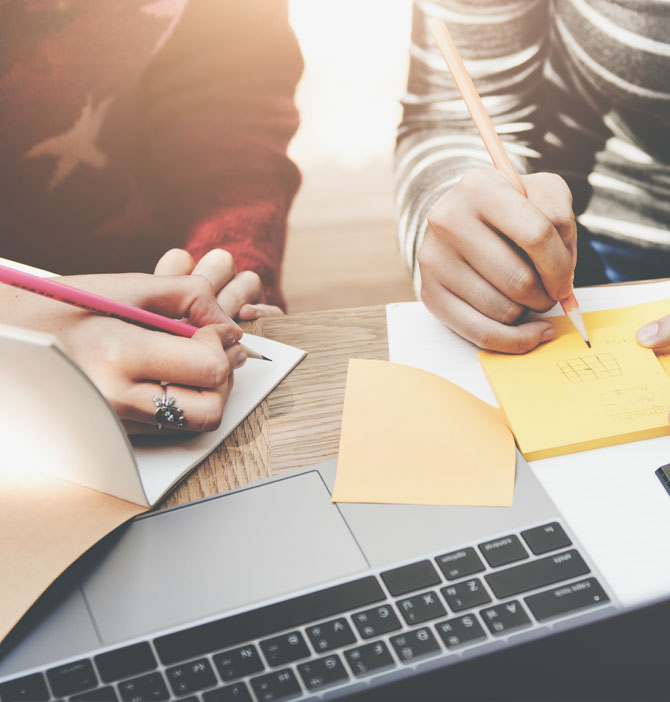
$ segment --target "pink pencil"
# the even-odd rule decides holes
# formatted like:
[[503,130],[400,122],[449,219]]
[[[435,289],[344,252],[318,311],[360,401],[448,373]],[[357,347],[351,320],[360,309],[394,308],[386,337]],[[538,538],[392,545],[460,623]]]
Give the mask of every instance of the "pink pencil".
[[[428,24],[477,129],[492,160],[495,167],[509,177],[523,196],[528,197],[525,189],[509,158],[469,74],[460,54],[444,22],[433,17]],[[559,302],[562,308],[590,349],[591,345],[574,292]]]
[[[5,266],[0,265],[0,282],[68,304],[93,313],[117,318],[124,321],[185,337],[192,337],[198,329],[196,326],[126,304],[58,282],[56,280],[40,277]],[[270,359],[242,345],[250,358],[269,361]]]

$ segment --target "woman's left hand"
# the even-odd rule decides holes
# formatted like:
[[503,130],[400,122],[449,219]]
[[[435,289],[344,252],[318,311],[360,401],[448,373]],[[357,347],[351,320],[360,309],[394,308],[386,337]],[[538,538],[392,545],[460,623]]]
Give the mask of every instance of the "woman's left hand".
[[224,249],[213,249],[203,256],[197,264],[188,251],[181,249],[171,249],[162,256],[156,266],[154,273],[158,275],[200,275],[208,280],[221,307],[230,317],[239,321],[249,321],[260,317],[284,314],[279,307],[265,304],[262,283],[257,273],[249,270],[238,272],[232,255]]

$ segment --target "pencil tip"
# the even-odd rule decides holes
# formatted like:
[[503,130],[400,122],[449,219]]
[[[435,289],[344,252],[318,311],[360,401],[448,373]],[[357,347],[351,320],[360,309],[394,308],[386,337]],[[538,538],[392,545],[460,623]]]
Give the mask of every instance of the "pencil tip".
[[269,361],[273,360],[263,355],[261,355],[262,360]]
[[591,344],[589,340],[585,340],[586,344],[588,348],[591,348]]

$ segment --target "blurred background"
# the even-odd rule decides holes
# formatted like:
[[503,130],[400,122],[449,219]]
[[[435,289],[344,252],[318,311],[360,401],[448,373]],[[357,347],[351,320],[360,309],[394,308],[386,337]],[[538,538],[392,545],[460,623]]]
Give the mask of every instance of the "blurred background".
[[392,167],[395,132],[401,116],[400,99],[406,86],[411,0],[290,0],[290,19],[305,59],[305,69],[296,97],[302,123],[288,153],[300,169],[304,180],[291,211],[283,277],[289,312],[368,305],[413,299],[410,281],[397,251],[394,217]]

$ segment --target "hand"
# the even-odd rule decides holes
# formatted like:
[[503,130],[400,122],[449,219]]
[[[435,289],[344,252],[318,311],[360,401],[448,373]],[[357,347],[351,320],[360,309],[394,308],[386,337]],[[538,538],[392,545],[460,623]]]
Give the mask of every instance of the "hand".
[[[201,327],[191,339],[146,329],[117,319],[89,313],[74,307],[7,286],[0,286],[0,306],[2,321],[56,334],[70,354],[106,397],[129,433],[157,433],[153,397],[162,397],[161,381],[169,383],[168,394],[183,411],[186,423],[181,431],[208,431],[217,428],[233,383],[233,369],[242,365],[246,359],[246,352],[237,344],[242,334],[240,328],[226,316],[217,303],[209,283],[203,278],[188,276],[153,276],[144,273],[61,277],[61,282],[175,318],[187,317],[190,322]],[[177,429],[175,425],[163,423],[164,430]]]
[[155,275],[199,275],[205,277],[211,284],[221,307],[230,317],[242,321],[249,321],[260,317],[284,314],[279,307],[265,304],[262,284],[259,275],[249,270],[238,272],[231,254],[223,249],[213,249],[203,256],[197,264],[189,253],[182,249],[173,249],[165,253],[158,262],[154,271]]
[[522,322],[527,310],[546,311],[571,293],[577,248],[577,237],[571,194],[565,182],[558,176],[546,172],[521,177],[529,198],[522,197],[505,175],[492,169],[469,170],[460,182],[432,208],[428,216],[428,229],[417,256],[422,279],[421,297],[430,311],[450,328],[482,348],[511,353],[524,353],[555,335],[554,325],[545,320]]

